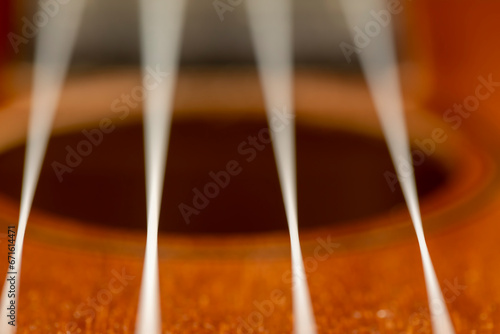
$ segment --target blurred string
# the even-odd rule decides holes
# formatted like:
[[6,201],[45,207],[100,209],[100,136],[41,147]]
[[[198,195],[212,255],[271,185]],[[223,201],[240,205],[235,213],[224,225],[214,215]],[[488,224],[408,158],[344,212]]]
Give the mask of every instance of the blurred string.
[[[246,1],[252,39],[256,54],[257,62],[264,98],[267,115],[277,167],[290,236],[293,280],[293,298],[294,332],[298,334],[316,334],[316,327],[307,280],[305,273],[299,237],[297,210],[296,164],[295,114],[293,102],[293,58],[292,35],[292,11],[291,0],[251,0]],[[285,115],[289,122],[284,122],[280,114]]]
[[396,9],[388,7],[389,3],[383,0],[366,0],[362,1],[340,0],[347,23],[351,29],[353,41],[352,52],[358,55],[361,65],[386,141],[393,162],[418,240],[424,272],[433,331],[436,334],[451,334],[455,333],[434,269],[427,246],[423,228],[408,136],[405,120],[404,109],[396,57],[392,20],[394,13],[400,12],[402,8]]
[[[185,3],[185,0],[141,0],[140,7],[142,66],[144,101],[144,135],[146,176],[147,222],[147,238],[135,334],[154,334],[161,333],[161,312],[158,261],[158,229],[163,190],[168,144],[170,135],[174,88],[178,68],[179,48]],[[159,79],[151,83],[151,72],[156,72]]]
[[[23,174],[21,195],[20,214],[17,229],[15,263],[8,271],[15,273],[15,295],[12,300],[8,295],[10,284],[4,283],[0,304],[1,319],[7,319],[7,307],[13,299],[17,306],[19,291],[19,286],[24,239],[27,224],[42,165],[51,131],[54,116],[58,106],[61,93],[85,4],[86,0],[77,0],[59,6],[54,15],[48,17],[46,24],[40,26],[36,40],[34,61],[32,97],[29,119],[27,140]],[[7,321],[0,321],[0,333],[6,334],[15,333],[18,327],[9,325]]]

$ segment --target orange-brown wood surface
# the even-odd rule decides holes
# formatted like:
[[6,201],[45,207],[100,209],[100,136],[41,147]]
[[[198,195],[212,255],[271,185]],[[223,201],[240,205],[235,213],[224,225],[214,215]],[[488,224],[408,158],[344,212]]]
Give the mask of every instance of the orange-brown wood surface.
[[[498,142],[495,130],[480,117],[468,119],[466,127],[454,131],[431,111],[416,109],[408,102],[410,128],[413,137],[423,139],[436,127],[442,127],[450,138],[437,147],[432,157],[447,166],[448,178],[446,183],[421,199],[423,217],[432,259],[457,333],[498,333],[500,324],[500,249],[499,245],[500,197],[498,191]],[[19,294],[18,317],[18,333],[133,333],[141,278],[145,231],[96,226],[80,220],[44,212],[35,208],[27,229]],[[329,225],[303,230],[301,234],[309,286],[319,333],[431,333],[430,320],[422,268],[417,242],[403,204],[391,210],[342,225]],[[292,316],[289,247],[286,230],[256,234],[234,234],[214,236],[167,233],[160,236],[160,275],[163,333],[291,333],[293,320]],[[378,125],[365,90],[358,80],[335,77],[327,73],[301,71],[296,78],[298,121],[320,128],[340,128],[379,137]],[[195,71],[181,74],[176,97],[176,117],[199,117],[204,114],[217,114],[221,117],[254,117],[255,110],[263,111],[255,73],[246,71],[223,75],[217,71]],[[56,132],[91,124],[107,115],[110,101],[138,83],[138,75],[134,72],[120,71],[116,73],[73,79],[63,95],[62,105],[56,123]],[[28,101],[21,97],[1,110],[0,146],[5,150],[23,140]],[[2,194],[0,198],[0,276],[6,273],[6,233],[8,225],[15,225],[19,209],[17,200]],[[317,248],[328,239],[333,243],[332,248]],[[84,92],[95,98],[83,100],[78,93]],[[198,99],[191,98],[193,89],[199,92]],[[84,211],[86,203],[79,203]]]

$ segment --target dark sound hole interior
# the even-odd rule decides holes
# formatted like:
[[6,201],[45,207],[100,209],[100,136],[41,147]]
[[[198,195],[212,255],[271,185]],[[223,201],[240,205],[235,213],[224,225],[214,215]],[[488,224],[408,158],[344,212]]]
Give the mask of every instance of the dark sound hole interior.
[[[268,140],[265,118],[260,121],[207,119],[201,120],[174,120],[170,143],[160,224],[160,231],[192,234],[209,233],[246,233],[283,230],[287,227],[272,147]],[[34,208],[94,224],[145,230],[146,222],[143,134],[141,123],[132,126],[118,127],[109,133],[100,135],[89,126],[86,133],[78,132],[53,137],[50,142],[34,202]],[[385,171],[394,172],[384,141],[347,133],[322,130],[298,124],[297,129],[297,155],[299,222],[301,229],[334,224],[346,224],[357,219],[385,212],[403,203],[401,190],[391,191],[384,176]],[[19,201],[25,147],[20,147],[0,155],[0,191]],[[424,164],[415,169],[420,196],[424,196],[446,182],[446,172],[435,160],[427,159]],[[93,143],[86,137],[91,136]]]

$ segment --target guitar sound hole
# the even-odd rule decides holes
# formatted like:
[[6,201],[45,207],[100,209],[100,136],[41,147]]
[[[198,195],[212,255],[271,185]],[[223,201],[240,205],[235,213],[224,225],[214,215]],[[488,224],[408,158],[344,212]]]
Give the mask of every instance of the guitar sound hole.
[[[272,146],[269,139],[265,120],[174,119],[169,150],[159,231],[192,234],[210,234],[251,233],[286,230],[287,226]],[[143,133],[141,124],[103,128],[106,132],[88,126],[87,130],[51,137],[34,202],[34,208],[89,223],[114,227],[146,230],[146,202],[145,195]],[[398,185],[392,190],[385,177],[394,170],[384,141],[349,133],[318,129],[298,123],[297,128],[297,174],[299,224],[302,229],[334,224],[348,224],[352,221],[389,211],[404,202]],[[22,172],[25,147],[18,147],[0,155],[0,191],[18,201],[20,197]],[[435,160],[429,157],[415,171],[420,197],[425,196],[446,182],[448,172]]]

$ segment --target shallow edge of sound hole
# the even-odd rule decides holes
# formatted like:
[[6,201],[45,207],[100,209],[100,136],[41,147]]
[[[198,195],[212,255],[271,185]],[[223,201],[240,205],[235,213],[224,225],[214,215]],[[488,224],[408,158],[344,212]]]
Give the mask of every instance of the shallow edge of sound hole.
[[[297,94],[298,124],[311,127],[316,131],[329,131],[341,124],[350,124],[340,130],[374,137],[379,126],[373,117],[368,95],[363,93],[363,86],[352,82],[347,82],[321,72],[299,71],[297,75]],[[226,122],[242,119],[264,122],[264,111],[254,106],[259,104],[257,75],[244,69],[236,71],[238,75],[227,75],[217,70],[208,70],[204,73],[187,71],[181,74],[176,105],[180,105],[180,111],[176,110],[176,120],[186,120],[213,115]],[[99,226],[76,220],[71,220],[39,211],[35,208],[31,218],[28,234],[51,245],[97,251],[106,250],[122,254],[126,253],[142,256],[145,238],[145,214],[138,219],[144,226],[131,230]],[[229,246],[238,254],[246,254],[245,249],[250,251],[263,246],[276,249],[278,254],[288,255],[288,237],[284,223],[284,214],[280,206],[282,218],[281,229],[248,233],[215,234],[161,233],[160,238],[160,256],[198,256],[208,254],[224,255]],[[396,208],[365,219],[356,219],[340,224],[321,224],[301,230],[301,237],[306,253],[309,243],[314,244],[316,236],[334,234],[345,241],[346,249],[387,243],[405,236],[414,236],[403,203]],[[476,178],[463,172],[472,163],[465,157],[469,152],[478,160],[475,150],[464,149],[463,144],[455,140],[449,140],[439,148],[443,150],[433,155],[431,160],[443,163],[449,176],[454,179],[458,178],[467,182],[449,182],[423,197],[422,206],[424,211],[440,210],[471,190],[480,191],[469,183]],[[60,131],[69,126],[78,132],[82,127],[79,122],[89,129],[103,114],[99,111],[110,106],[101,104],[109,98],[90,100],[92,107],[75,104],[73,99],[63,98],[61,109],[65,115],[56,126],[56,131]],[[111,99],[118,92],[130,90],[140,77],[136,71],[121,71],[115,74],[106,73],[98,82],[94,77],[78,81],[75,87],[86,90],[90,95],[109,94]],[[0,221],[16,222],[18,213],[18,196],[14,194],[13,199],[5,198],[0,192],[0,204],[7,209],[2,211]],[[428,111],[411,111],[410,132],[426,135],[416,123],[431,128],[433,124],[427,125]],[[427,220],[429,226],[443,226],[452,221],[446,213],[436,218]],[[189,90],[196,86],[209,88],[199,100],[190,99]],[[353,111],[344,108],[343,96],[350,99],[355,95],[358,103]],[[23,128],[23,118],[10,110],[14,129]],[[12,140],[8,143],[0,143],[1,147],[8,146],[24,136],[11,133]],[[133,110],[127,122],[140,118],[140,110]],[[211,106],[222,102],[221,109],[211,109],[202,103],[206,99]],[[236,98],[242,94],[241,87],[245,96],[251,94],[251,107],[246,103],[248,99]],[[234,97],[227,100],[212,100],[222,92],[225,98]],[[29,103],[24,102],[19,107],[27,114]],[[15,188],[19,189],[21,169],[16,169],[18,179]],[[331,99],[331,91],[345,92]],[[142,137],[134,141],[134,145],[143,146]],[[277,176],[274,171],[270,177],[277,186]],[[308,160],[301,158],[300,147],[298,153],[299,164]],[[193,187],[202,184],[207,180],[197,180]],[[134,159],[142,165],[143,155]],[[217,84],[207,85],[215,77]],[[143,174],[143,170],[138,170],[137,175]],[[140,183],[144,185],[144,179],[140,177]],[[303,193],[299,188],[299,200]],[[304,215],[299,206],[299,215]],[[87,209],[80,205],[79,210]],[[233,154],[237,149],[231,148]],[[467,186],[460,186],[468,182]]]
[[[266,130],[266,119],[224,119],[216,117],[199,119],[175,119],[170,145],[160,230],[168,235],[176,235],[181,240],[196,237],[208,240],[220,239],[223,235],[236,239],[254,235],[285,236],[287,228],[272,149]],[[53,214],[58,216],[62,228],[71,230],[72,221],[85,222],[78,228],[88,229],[87,236],[103,230],[112,238],[115,232],[118,240],[124,235],[143,235],[146,229],[145,220],[144,182],[142,130],[140,123],[117,128],[112,133],[100,135],[92,127],[51,138],[34,205],[36,212],[51,213],[42,220],[54,220]],[[297,126],[297,141],[299,208],[300,229],[306,233],[323,228],[334,230],[352,229],[362,231],[374,227],[367,223],[375,216],[382,216],[405,207],[400,190],[392,191],[384,175],[387,171],[394,172],[385,144],[382,140],[349,132],[306,125],[299,122]],[[2,185],[13,199],[19,196],[14,189],[19,189],[24,147],[19,147],[0,156],[0,173],[3,177]],[[188,224],[179,209],[179,202],[194,208],[192,200],[208,183],[215,183],[214,175],[226,175],[235,170],[241,171],[231,178],[228,185],[219,189],[219,195],[212,199],[205,193],[208,205],[191,219]],[[429,159],[426,165],[416,171],[423,198],[445,184],[448,172],[435,159]],[[65,164],[68,154],[77,161],[78,150],[86,147],[81,141],[91,142],[98,143],[88,156],[80,156],[81,162],[69,173],[55,174],[54,162]]]

